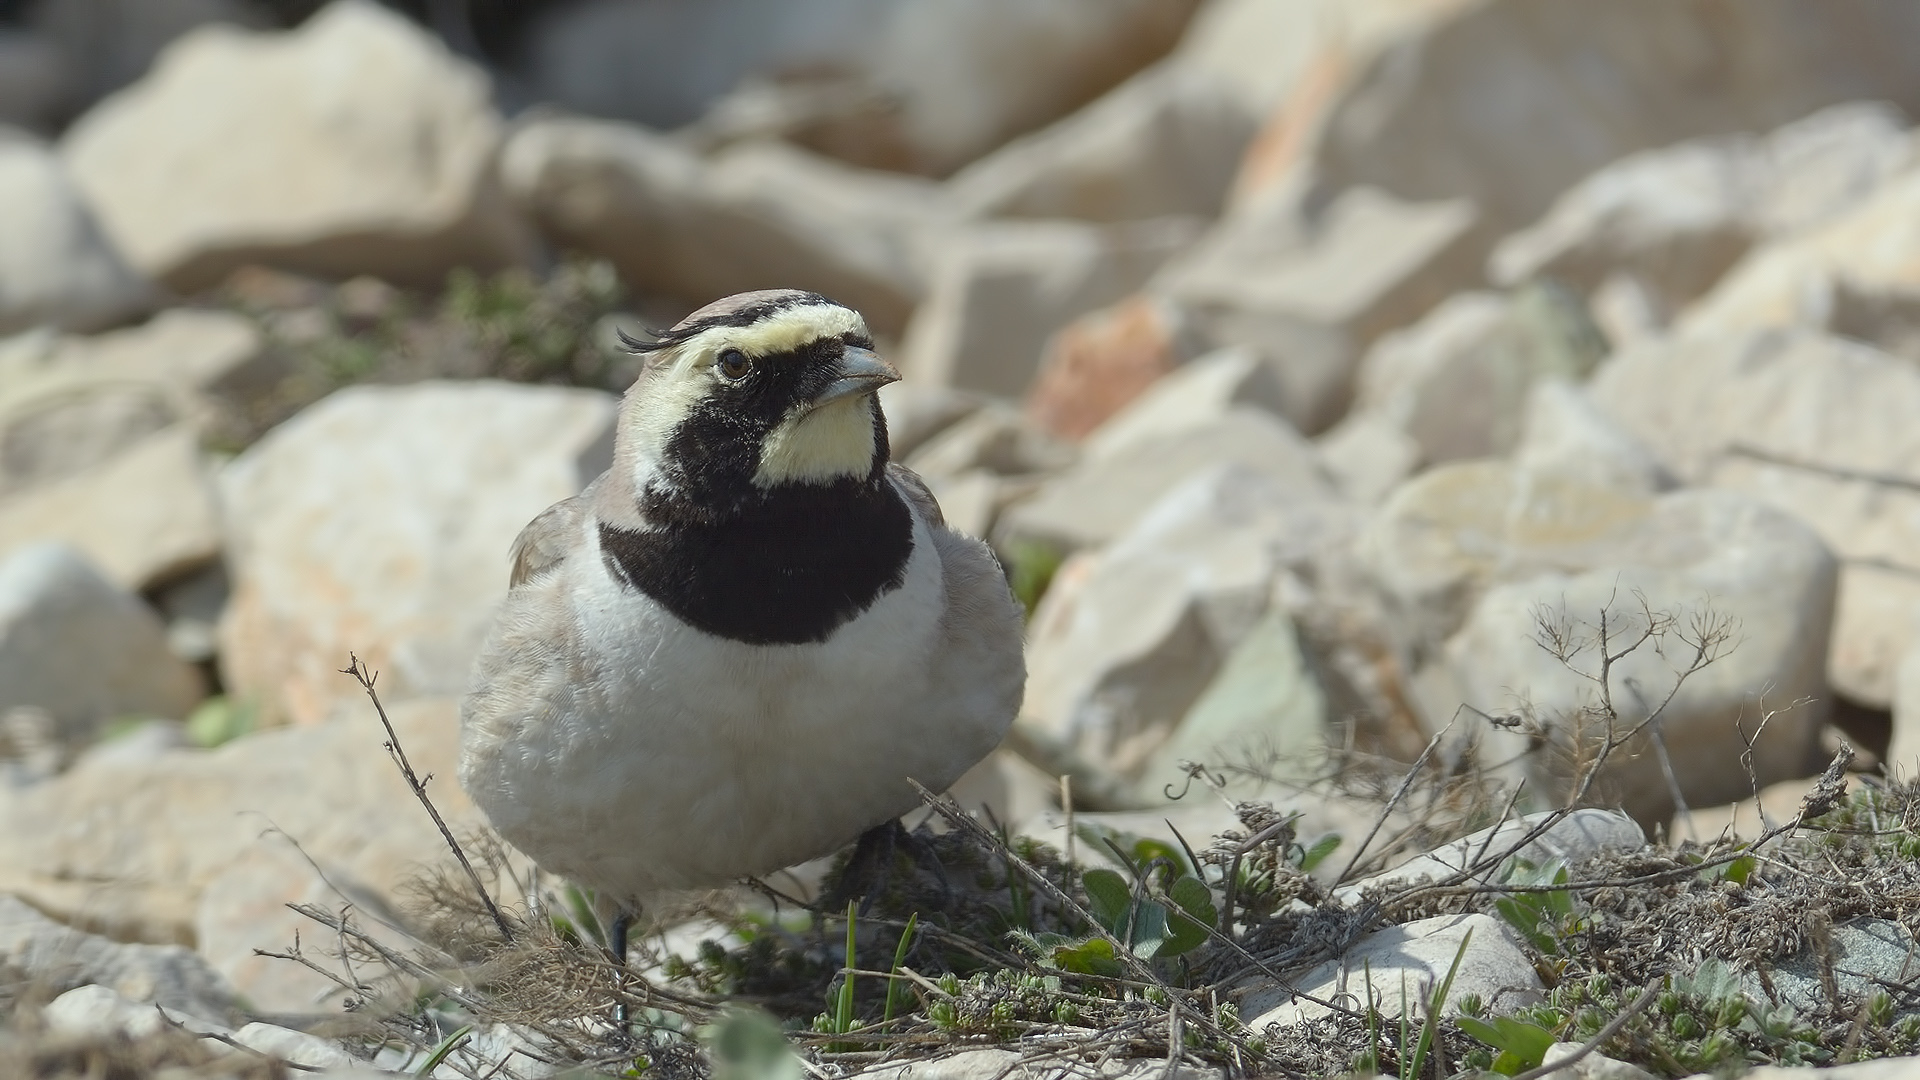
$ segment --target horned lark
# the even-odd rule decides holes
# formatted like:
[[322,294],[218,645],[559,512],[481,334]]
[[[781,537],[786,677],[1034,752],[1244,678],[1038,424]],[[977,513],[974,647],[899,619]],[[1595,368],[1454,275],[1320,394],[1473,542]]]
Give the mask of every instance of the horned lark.
[[768,290],[715,301],[639,348],[648,362],[620,408],[614,465],[579,495],[542,512],[514,542],[510,592],[478,660],[462,713],[461,782],[502,835],[546,869],[601,892],[629,912],[663,891],[715,886],[824,855],[916,806],[909,778],[940,791],[995,748],[1018,710],[1025,679],[1020,612],[987,546],[946,528],[934,499],[910,471],[889,463],[885,423],[873,392],[899,375],[878,356],[859,314],[814,293]]

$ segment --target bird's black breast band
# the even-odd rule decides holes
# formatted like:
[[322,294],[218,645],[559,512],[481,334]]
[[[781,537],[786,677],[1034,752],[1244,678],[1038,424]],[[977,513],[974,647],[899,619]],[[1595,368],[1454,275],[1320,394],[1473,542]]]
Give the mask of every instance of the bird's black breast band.
[[798,644],[821,641],[901,584],[914,546],[911,512],[883,475],[819,485],[783,485],[719,521],[672,521],[642,532],[600,524],[599,539],[607,568],[619,581],[648,595],[688,624],[722,637],[752,644]]

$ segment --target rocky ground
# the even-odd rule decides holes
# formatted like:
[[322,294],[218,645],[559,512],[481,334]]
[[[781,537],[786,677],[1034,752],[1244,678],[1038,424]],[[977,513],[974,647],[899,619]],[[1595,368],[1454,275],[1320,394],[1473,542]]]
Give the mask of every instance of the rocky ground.
[[[1818,1066],[1850,1078],[1920,1075],[1920,807],[1920,392],[1920,9],[1898,0],[864,0],[421,4],[0,1],[0,1005],[0,1074],[41,1076],[550,1075],[567,1070],[772,1080],[910,1070],[919,1077],[1497,1073],[1602,1077]],[[925,476],[952,522],[993,542],[1028,608],[1029,694],[1013,736],[923,826],[951,881],[902,862],[899,887],[865,915],[802,912],[825,866],[690,904],[652,938],[645,983],[620,984],[597,951],[592,903],[493,844],[453,779],[457,703],[521,524],[608,465],[615,400],[635,371],[616,338],[733,291],[812,288],[860,308],[907,378],[883,392],[895,455]],[[503,913],[496,923],[383,745],[399,744]],[[386,730],[348,660],[378,671]],[[628,1035],[609,1022],[617,998],[641,1019]]]

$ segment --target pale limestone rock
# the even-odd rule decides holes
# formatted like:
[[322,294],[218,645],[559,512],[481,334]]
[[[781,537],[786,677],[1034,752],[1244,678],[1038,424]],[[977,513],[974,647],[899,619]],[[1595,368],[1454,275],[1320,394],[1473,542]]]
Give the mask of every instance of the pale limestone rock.
[[935,384],[906,380],[885,385],[876,395],[886,420],[891,460],[903,461],[921,445],[982,407],[986,401],[978,396]]
[[1078,442],[1119,412],[1162,377],[1208,350],[1183,308],[1163,297],[1135,294],[1113,305],[1079,316],[1055,333],[1047,344],[1038,374],[1026,395],[1025,410],[1035,424],[1058,437]]
[[1756,799],[1750,791],[1745,798],[1722,805],[1677,810],[1669,824],[1668,835],[1672,843],[1688,840],[1709,844],[1734,835],[1749,840],[1758,838],[1765,831],[1788,823],[1801,811],[1804,799],[1819,786],[1822,778],[1815,776],[1784,780],[1762,787]]
[[221,380],[259,356],[262,337],[248,320],[231,314],[177,309],[163,313],[142,326],[93,336],[24,334],[0,345],[0,496],[82,473],[178,422],[203,425],[212,416],[210,397]]
[[[1655,1075],[1637,1066],[1594,1052],[1589,1052],[1584,1057],[1563,1068],[1570,1080],[1655,1080]],[[1585,1044],[1555,1042],[1544,1054],[1543,1065],[1551,1065],[1564,1060],[1583,1049]]]
[[1249,638],[1269,610],[1279,574],[1346,538],[1355,524],[1338,506],[1298,486],[1246,463],[1207,468],[1171,489],[1105,549],[1076,556],[1061,569],[1034,615],[1029,634],[1029,677],[1023,716],[1082,755],[1133,779],[1168,739],[1237,645]]
[[1377,930],[1356,942],[1340,958],[1290,976],[1290,986],[1261,986],[1244,996],[1241,1009],[1251,1030],[1326,1016],[1332,1011],[1312,999],[1339,1000],[1349,1008],[1364,1009],[1370,1004],[1386,1017],[1400,1017],[1404,1003],[1425,1005],[1459,957],[1459,963],[1442,1010],[1457,1012],[1460,999],[1473,994],[1499,1015],[1543,999],[1543,988],[1519,934],[1500,920],[1483,914],[1437,916]]
[[53,720],[57,740],[68,745],[86,742],[106,721],[127,715],[183,718],[206,691],[200,674],[171,655],[160,619],[136,597],[105,579],[80,553],[62,543],[46,542],[19,548],[0,562],[0,710],[29,706],[44,710]]
[[971,217],[1070,218],[1113,222],[1173,215],[1216,216],[1220,211],[1243,152],[1254,132],[1254,118],[1220,81],[1193,69],[1164,65],[1144,73],[1058,123],[1010,143],[953,176],[947,187],[958,213]]
[[[1424,880],[1498,885],[1509,858],[1519,858],[1540,867],[1555,859],[1570,865],[1605,853],[1636,851],[1646,846],[1645,834],[1632,818],[1614,811],[1590,808],[1574,810],[1522,846],[1515,846],[1556,811],[1539,812],[1481,830],[1406,861],[1390,869],[1340,887],[1334,894],[1349,904],[1360,902],[1368,890],[1390,885],[1405,886]],[[1490,860],[1492,864],[1471,875],[1462,873]]]
[[1185,431],[1198,430],[1219,421],[1230,409],[1243,406],[1263,410],[1277,416],[1285,416],[1283,384],[1271,365],[1250,349],[1229,347],[1196,359],[1157,380],[1141,395],[1095,430],[1082,446],[1088,459],[1108,458],[1138,444]]
[[1111,225],[1064,221],[1006,221],[966,225],[943,239],[932,260],[926,301],[916,310],[902,346],[902,371],[912,378],[1002,397],[1023,395],[1037,372],[1049,338],[1075,318],[1136,292],[1169,258],[1193,242],[1199,225],[1191,218],[1174,217]]
[[58,540],[79,549],[117,586],[138,592],[217,559],[221,549],[221,532],[207,465],[191,427],[177,425],[144,439],[83,472],[0,499],[0,558],[37,541]]
[[999,403],[989,403],[929,439],[904,460],[906,465],[924,478],[951,478],[980,469],[1002,477],[1056,471],[1071,464],[1076,456],[1073,449],[1033,429],[1015,408]]
[[0,129],[0,227],[8,242],[0,247],[0,334],[39,324],[89,330],[135,315],[153,301],[151,286],[129,267],[100,227],[56,155],[35,140]]
[[337,0],[295,31],[257,34],[216,25],[196,30],[166,50],[151,75],[94,108],[67,134],[62,148],[68,167],[110,234],[135,268],[177,289],[201,289],[250,261],[340,277],[364,274],[434,286],[455,266],[499,267],[524,260],[529,252],[524,231],[493,184],[492,164],[501,132],[485,76],[403,17],[367,0]]
[[1846,214],[1820,227],[1755,249],[1677,321],[1681,334],[1724,336],[1761,328],[1806,327],[1872,343],[1909,359],[1920,358],[1920,168],[1910,168]]
[[1304,501],[1325,500],[1331,488],[1310,445],[1281,420],[1249,405],[1227,409],[1217,422],[1200,430],[1185,430],[1142,439],[1105,457],[1088,458],[1045,481],[1033,495],[1006,510],[995,533],[996,546],[1003,551],[1024,542],[1039,542],[1067,551],[1106,543],[1128,530],[1163,496],[1197,474],[1221,464],[1239,464],[1276,482]]
[[[1818,737],[1832,704],[1825,673],[1837,576],[1837,563],[1813,530],[1779,511],[1731,491],[1689,490],[1654,498],[1632,530],[1584,551],[1580,566],[1541,574],[1508,573],[1481,597],[1439,658],[1458,693],[1428,697],[1426,718],[1436,731],[1462,704],[1494,716],[1518,715],[1517,728],[1475,723],[1468,733],[1482,741],[1482,760],[1519,764],[1549,800],[1563,797],[1609,726],[1623,738],[1657,711],[1651,731],[1642,730],[1612,755],[1592,791],[1645,823],[1670,817],[1677,795],[1690,805],[1733,800],[1749,789],[1744,754],[1761,785],[1818,770]],[[1608,687],[1617,717],[1601,713],[1596,634],[1604,610],[1612,656]],[[1727,620],[1729,636],[1707,650],[1714,662],[1679,680],[1715,619]],[[1649,628],[1642,604],[1655,616],[1675,620],[1664,639],[1618,655]],[[1564,660],[1549,651],[1551,631],[1584,648]],[[1462,530],[1453,542],[1470,545],[1475,539]]]
[[114,941],[58,922],[11,895],[0,895],[0,961],[44,988],[63,994],[75,988],[94,986],[96,991],[91,997],[100,998],[99,990],[143,1005],[150,1014],[156,1005],[206,1021],[221,1021],[236,1013],[238,1002],[233,988],[191,950],[179,945],[130,944]]
[[[1053,1080],[1060,1072],[1059,1066],[1043,1059],[1032,1059],[1018,1051],[1002,1049],[966,1049],[950,1055],[901,1064],[883,1064],[858,1074],[870,1080]],[[1079,1063],[1075,1073],[1099,1080],[1216,1080],[1225,1074],[1220,1070],[1179,1063],[1169,1070],[1164,1060],[1110,1057],[1099,1063]]]
[[1588,484],[1644,494],[1657,494],[1677,486],[1675,478],[1644,445],[1601,409],[1580,384],[1551,378],[1532,385],[1527,396],[1518,443],[1511,458],[1519,468],[1536,475],[1562,474]]
[[1461,293],[1447,300],[1414,325],[1382,337],[1361,362],[1356,410],[1376,412],[1398,425],[1419,445],[1424,464],[1503,455],[1518,443],[1528,389],[1542,379],[1582,379],[1606,352],[1578,301],[1541,285],[1510,297],[1478,292]]
[[[1144,798],[1164,797],[1166,790],[1179,791],[1188,780],[1183,761],[1215,768],[1227,764],[1256,770],[1265,781],[1309,780],[1325,761],[1328,704],[1291,616],[1277,608],[1268,611],[1221,659],[1218,670],[1182,716],[1165,743],[1156,749],[1141,773],[1137,787]],[[1232,789],[1263,788],[1239,776],[1231,776]]]
[[[1746,4],[1733,11],[1709,0],[1638,0],[1593,5],[1570,0],[1479,0],[1470,3],[1400,4],[1408,18],[1374,41],[1333,43],[1317,51],[1322,85],[1291,95],[1275,113],[1243,171],[1242,198],[1259,199],[1291,184],[1334,193],[1367,183],[1386,186],[1412,200],[1467,199],[1479,206],[1494,236],[1528,225],[1582,177],[1630,153],[1708,135],[1767,130],[1843,101],[1883,99],[1911,112],[1920,104],[1920,80],[1903,58],[1920,38],[1920,12],[1895,0],[1848,0],[1844,9],[1812,23],[1797,3]],[[1502,103],[1497,121],[1487,112],[1487,102]]]
[[359,689],[339,673],[351,651],[383,674],[381,686],[388,699],[464,692],[471,663],[507,585],[509,545],[525,524],[551,504],[575,494],[610,463],[615,398],[600,392],[486,382],[430,383],[401,387],[355,387],[336,393],[274,430],[228,466],[219,477],[233,593],[220,627],[222,670],[230,693],[258,700],[270,722],[313,723],[326,716],[334,702],[359,697]]
[[934,186],[924,181],[853,168],[779,143],[742,144],[708,161],[667,137],[631,125],[588,119],[548,118],[531,120],[514,131],[501,154],[501,180],[517,205],[558,245],[605,256],[631,285],[699,305],[721,296],[760,288],[789,287],[814,290],[861,310],[878,333],[897,334],[924,290],[917,260],[922,232],[945,217]]
[[[382,749],[388,737],[363,696],[358,706],[326,724],[246,735],[212,751],[176,750],[133,763],[91,758],[53,779],[23,790],[0,791],[0,891],[10,892],[59,917],[121,940],[166,943],[194,941],[197,917],[212,885],[260,846],[287,842],[265,833],[270,826],[301,846],[325,874],[356,883],[391,903],[402,883],[421,870],[451,863],[445,843]],[[457,702],[448,697],[388,705],[388,713],[417,773],[437,777],[427,785],[434,803],[456,833],[477,827],[484,820],[453,781],[458,752]]]
[[1908,647],[1897,667],[1892,699],[1893,730],[1891,743],[1885,761],[1890,774],[1910,779],[1920,775],[1920,641]]
[[1833,688],[1864,704],[1884,708],[1890,701],[1894,666],[1916,636],[1914,613],[1920,609],[1920,462],[1920,371],[1910,362],[1867,346],[1806,330],[1699,332],[1629,349],[1603,365],[1590,386],[1594,400],[1684,483],[1734,490],[1786,511],[1813,527],[1842,561],[1841,592],[1828,673]]
[[801,8],[770,0],[717,0],[685,5],[633,0],[590,0],[557,9],[535,22],[529,33],[527,73],[540,95],[578,111],[637,120],[659,128],[679,127],[707,110],[688,133],[707,143],[779,138],[858,165],[943,176],[1013,137],[1064,117],[1162,56],[1172,47],[1199,0],[818,0]]
[[1423,457],[1421,447],[1401,426],[1389,418],[1373,412],[1357,409],[1334,427],[1317,438],[1315,444],[1324,468],[1342,494],[1360,505],[1376,505],[1417,470]]
[[[49,1030],[60,1035],[83,1038],[103,1038],[119,1036],[135,1039],[154,1035],[175,1026],[197,1034],[228,1034],[227,1026],[181,1010],[131,998],[110,986],[90,983],[66,991],[42,1008],[41,1018]],[[191,957],[187,949],[178,950]]]
[[1596,289],[1612,275],[1625,275],[1641,285],[1656,311],[1670,314],[1708,290],[1754,243],[1806,229],[1855,207],[1880,185],[1915,162],[1915,145],[1898,110],[1883,103],[1851,103],[1830,108],[1782,127],[1765,138],[1738,136],[1704,139],[1635,154],[1602,168],[1559,197],[1540,222],[1503,240],[1490,258],[1490,278],[1508,286],[1546,274],[1586,292]]
[[1439,466],[1397,488],[1371,520],[1359,543],[1358,555],[1374,585],[1390,600],[1402,635],[1419,649],[1429,649],[1453,635],[1485,589],[1496,583],[1598,565],[1641,530],[1655,509],[1650,497],[1553,473],[1535,474],[1500,461],[1478,461]]
[[1149,286],[1192,309],[1214,343],[1252,346],[1275,362],[1286,386],[1289,419],[1304,432],[1315,433],[1329,427],[1348,407],[1359,357],[1378,335],[1418,318],[1437,302],[1478,278],[1479,216],[1472,204],[1461,201],[1412,203],[1370,187],[1342,193],[1311,223],[1262,208],[1223,217],[1192,251],[1173,261]]

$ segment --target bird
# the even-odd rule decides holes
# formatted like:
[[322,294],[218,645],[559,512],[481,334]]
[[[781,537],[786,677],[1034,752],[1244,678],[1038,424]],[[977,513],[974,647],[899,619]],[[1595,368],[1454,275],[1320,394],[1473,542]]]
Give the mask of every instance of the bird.
[[1022,611],[989,545],[949,528],[924,482],[890,458],[885,419],[874,392],[897,379],[857,311],[813,292],[768,289],[721,298],[647,339],[626,339],[644,365],[619,406],[612,466],[582,491],[537,515],[512,543],[508,593],[478,654],[461,708],[460,782],[499,834],[545,870],[591,889],[616,911],[608,946],[624,965],[627,926],[663,893],[719,887],[833,853],[854,840],[871,852],[920,800],[909,779],[941,792],[996,748],[1019,710],[1025,679]]

